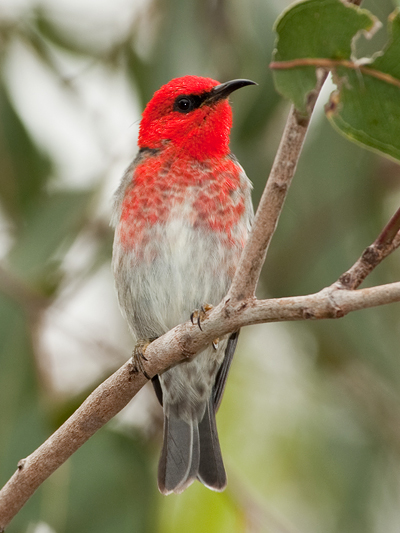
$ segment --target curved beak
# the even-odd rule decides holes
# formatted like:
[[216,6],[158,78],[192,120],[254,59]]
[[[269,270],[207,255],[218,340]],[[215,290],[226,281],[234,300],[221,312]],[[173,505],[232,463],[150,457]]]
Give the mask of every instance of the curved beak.
[[214,102],[218,100],[226,98],[233,92],[245,86],[250,85],[257,85],[257,83],[253,81],[246,79],[235,79],[237,80],[232,80],[222,84],[215,86],[208,94],[207,99],[206,99],[208,103]]

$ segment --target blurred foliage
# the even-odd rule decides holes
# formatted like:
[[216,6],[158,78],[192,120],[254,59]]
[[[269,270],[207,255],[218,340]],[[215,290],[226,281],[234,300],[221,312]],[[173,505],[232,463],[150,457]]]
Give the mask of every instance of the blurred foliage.
[[[43,484],[7,529],[10,533],[35,532],[35,524],[46,523],[56,532],[207,532],[368,533],[398,531],[400,486],[400,363],[400,308],[396,305],[357,312],[339,321],[265,325],[243,331],[218,421],[229,480],[227,491],[216,495],[197,483],[180,496],[163,497],[156,491],[156,466],[160,445],[159,427],[122,430],[114,424],[105,427]],[[77,89],[63,69],[76,61],[76,78],[87,66],[124,77],[143,107],[156,88],[173,77],[191,73],[220,79],[249,78],[259,82],[259,89],[235,94],[232,147],[254,184],[254,201],[258,201],[278,144],[287,109],[275,91],[268,66],[274,45],[273,23],[286,2],[150,0],[136,10],[126,30],[113,39],[95,39],[95,30],[59,16],[62,8],[28,7],[17,18],[0,18],[0,212],[4,245],[0,272],[0,486],[11,476],[19,459],[29,454],[50,434],[76,401],[56,394],[46,371],[47,360],[39,342],[45,326],[44,317],[57,313],[61,294],[83,290],[101,266],[110,264],[111,231],[98,203],[105,177],[101,174],[85,188],[63,182],[56,155],[37,138],[10,90],[8,63],[16,46],[26,49],[68,95],[76,96]],[[400,166],[349,143],[334,131],[320,112],[312,123],[300,164],[265,265],[258,295],[279,296],[311,293],[335,281],[376,237],[397,206],[400,195]],[[370,285],[400,280],[399,254],[392,255],[368,279]],[[90,260],[70,274],[68,258],[83,236],[90,241]],[[391,0],[366,0],[363,5],[384,21],[395,6]]]

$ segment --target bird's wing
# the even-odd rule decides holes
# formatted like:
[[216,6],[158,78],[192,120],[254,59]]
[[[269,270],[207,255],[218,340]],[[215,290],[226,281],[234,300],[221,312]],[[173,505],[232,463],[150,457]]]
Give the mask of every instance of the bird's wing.
[[161,406],[163,406],[163,395],[161,385],[159,378],[159,375],[155,375],[152,379],[152,384],[157,398]]
[[228,374],[233,357],[236,347],[239,335],[239,331],[235,331],[237,332],[232,333],[228,340],[227,346],[225,352],[225,356],[221,366],[217,374],[216,379],[213,390],[213,403],[215,412],[217,411],[221,402]]

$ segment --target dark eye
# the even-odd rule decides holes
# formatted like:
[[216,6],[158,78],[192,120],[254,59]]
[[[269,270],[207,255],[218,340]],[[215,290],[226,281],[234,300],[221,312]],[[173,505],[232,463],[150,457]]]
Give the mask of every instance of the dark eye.
[[182,113],[187,113],[191,111],[194,107],[194,103],[192,99],[190,97],[186,96],[182,96],[177,98],[175,102],[174,109]]

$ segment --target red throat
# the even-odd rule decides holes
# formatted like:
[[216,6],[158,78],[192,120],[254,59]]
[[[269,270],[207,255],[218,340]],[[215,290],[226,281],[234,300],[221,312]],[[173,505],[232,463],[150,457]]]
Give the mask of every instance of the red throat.
[[186,76],[171,81],[156,92],[144,111],[140,127],[138,144],[140,148],[161,148],[169,144],[173,145],[177,153],[183,152],[188,156],[201,161],[215,157],[221,157],[229,153],[229,136],[232,124],[232,112],[228,101],[223,99],[210,104],[205,104],[187,114],[182,114],[174,108],[174,102],[179,95],[200,95],[209,91],[219,83],[215,80],[193,76]]

